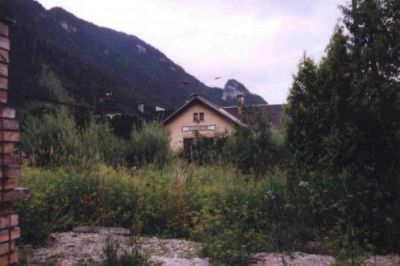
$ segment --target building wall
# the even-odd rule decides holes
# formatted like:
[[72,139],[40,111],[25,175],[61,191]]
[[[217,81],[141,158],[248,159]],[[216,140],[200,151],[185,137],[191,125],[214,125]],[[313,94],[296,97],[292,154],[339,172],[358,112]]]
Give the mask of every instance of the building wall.
[[[178,151],[183,148],[183,138],[194,138],[194,132],[183,132],[181,127],[199,126],[216,125],[216,131],[199,131],[199,135],[206,137],[213,137],[218,134],[231,134],[235,128],[235,124],[231,121],[220,114],[209,108],[201,104],[195,103],[184,111],[167,124],[166,127],[170,134],[171,139],[170,143],[172,151]],[[204,121],[199,122],[193,121],[193,113],[197,113],[204,112]]]

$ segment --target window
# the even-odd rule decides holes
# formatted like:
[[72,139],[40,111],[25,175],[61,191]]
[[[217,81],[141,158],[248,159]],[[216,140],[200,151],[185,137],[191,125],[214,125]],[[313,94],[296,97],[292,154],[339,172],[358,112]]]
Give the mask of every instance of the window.
[[202,111],[199,115],[199,117],[200,121],[204,121],[204,114]]
[[198,113],[193,113],[193,121],[199,121]]

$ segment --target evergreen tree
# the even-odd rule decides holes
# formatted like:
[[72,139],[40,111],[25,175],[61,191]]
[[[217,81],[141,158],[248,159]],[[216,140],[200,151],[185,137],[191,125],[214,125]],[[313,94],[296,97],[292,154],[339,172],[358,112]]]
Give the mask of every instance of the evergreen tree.
[[336,238],[340,247],[349,250],[351,255],[357,246],[377,252],[399,251],[400,223],[400,159],[398,151],[400,147],[400,48],[399,44],[400,32],[400,2],[393,0],[358,0],[349,7],[344,7],[344,22],[348,32],[346,37],[343,29],[337,28],[327,49],[327,55],[317,67],[306,57],[300,65],[288,99],[287,118],[288,144],[294,154],[296,177],[310,182],[310,202],[315,214],[315,218],[323,233]]
[[287,130],[287,138],[290,150],[292,150],[295,167],[298,173],[295,178],[295,183],[305,179],[307,174],[315,164],[318,151],[318,145],[317,140],[320,136],[317,128],[315,127],[316,115],[313,111],[317,103],[318,77],[318,70],[316,65],[311,58],[305,55],[299,65],[298,74],[294,77],[294,81],[288,99],[288,103],[286,107],[286,111],[285,122]]
[[341,161],[342,172],[346,171],[348,177],[347,190],[353,199],[346,205],[352,223],[357,230],[357,239],[364,245],[379,251],[398,251],[400,248],[398,240],[400,236],[400,207],[400,157],[398,151],[400,147],[400,89],[399,85],[400,57],[399,41],[400,6],[398,1],[384,0],[354,1],[352,8],[344,8],[345,17],[344,21],[350,33],[349,49],[353,66],[352,71],[352,95],[349,102],[350,114],[350,129],[348,137],[352,141],[343,145],[343,150],[347,151]]

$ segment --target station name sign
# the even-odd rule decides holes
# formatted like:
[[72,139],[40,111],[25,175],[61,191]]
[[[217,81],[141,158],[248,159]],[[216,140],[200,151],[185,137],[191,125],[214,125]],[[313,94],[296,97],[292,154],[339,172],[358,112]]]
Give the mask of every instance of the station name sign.
[[202,131],[216,131],[216,125],[203,125],[199,126],[195,125],[196,126],[182,126],[182,132]]

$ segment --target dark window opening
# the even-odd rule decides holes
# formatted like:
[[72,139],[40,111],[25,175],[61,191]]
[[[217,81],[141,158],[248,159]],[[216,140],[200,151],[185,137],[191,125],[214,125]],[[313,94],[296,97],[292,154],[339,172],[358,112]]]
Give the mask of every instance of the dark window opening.
[[200,121],[204,121],[204,114],[202,111],[200,114]]
[[193,113],[193,121],[199,121],[198,114],[199,113]]

